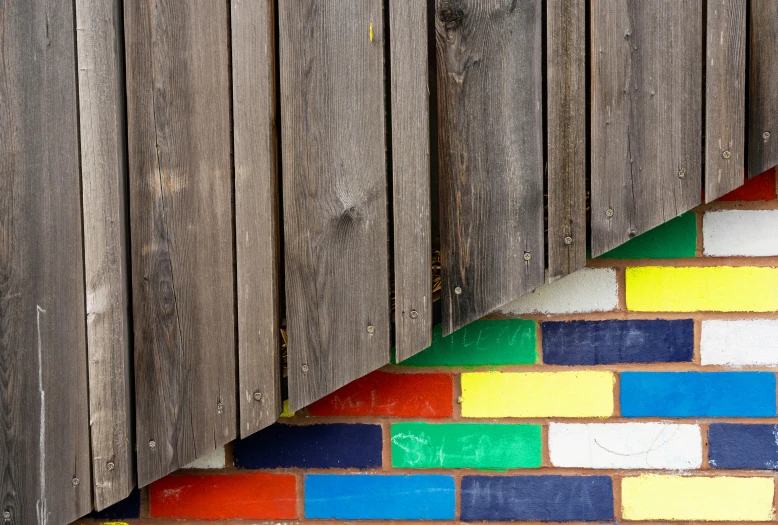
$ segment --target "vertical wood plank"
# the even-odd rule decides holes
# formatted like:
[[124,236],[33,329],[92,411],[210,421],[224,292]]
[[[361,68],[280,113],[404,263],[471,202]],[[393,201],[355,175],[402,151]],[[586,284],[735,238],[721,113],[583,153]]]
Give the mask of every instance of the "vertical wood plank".
[[701,199],[701,126],[702,4],[695,0],[594,0],[592,4],[591,166],[591,256],[596,257],[638,235],[669,220],[699,204]]
[[586,37],[585,31],[586,9],[584,0],[549,0],[547,4],[547,70],[548,232],[548,280],[554,281],[585,266],[587,229],[586,210]]
[[120,1],[76,0],[79,96],[81,144],[85,274],[86,290],[90,420],[94,502],[96,509],[101,510],[127,497],[135,484],[134,446],[132,424],[131,366],[129,340],[129,304],[126,220],[126,129],[124,99],[123,38]]
[[746,28],[746,4],[740,0],[707,0],[706,94],[705,131],[705,202],[711,202],[742,185],[744,181],[745,123]]
[[750,9],[749,86],[747,115],[748,178],[754,177],[778,164],[778,92],[775,88],[775,80],[778,76],[778,3],[774,0],[751,0]]
[[73,1],[67,0],[6,0],[0,4],[0,207],[0,415],[0,496],[2,511],[11,513],[6,524],[67,523],[91,511],[87,368],[79,150],[78,112]]
[[279,4],[283,184],[290,410],[296,410],[390,361],[387,212],[384,97],[384,34],[382,0],[285,0]]
[[277,153],[275,119],[275,55],[273,2],[269,0],[231,0],[234,127],[235,192],[238,322],[240,429],[240,436],[245,437],[275,422],[282,409],[280,359],[278,284],[278,224]]
[[442,286],[443,335],[447,334],[534,289],[544,282],[542,106],[542,1],[436,0],[436,26],[438,59]]
[[395,318],[397,360],[401,362],[431,345],[432,309],[430,187],[429,99],[427,35],[427,6],[425,0],[407,0],[389,3],[390,18],[391,90],[394,246]]
[[190,462],[233,439],[236,434],[236,374],[232,205],[228,3],[215,1],[163,2],[125,2],[128,124],[135,359],[138,483],[142,486]]

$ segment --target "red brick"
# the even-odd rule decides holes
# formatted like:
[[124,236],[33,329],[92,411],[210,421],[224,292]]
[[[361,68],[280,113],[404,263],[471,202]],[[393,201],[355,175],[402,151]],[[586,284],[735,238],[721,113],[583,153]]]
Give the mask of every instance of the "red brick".
[[289,474],[250,473],[250,474],[179,475],[168,476],[150,485],[150,517],[185,519],[292,519],[297,518],[296,501],[296,476]]
[[308,414],[315,416],[382,416],[438,418],[451,417],[453,409],[453,378],[451,374],[396,374],[376,371],[343,387],[308,407]]
[[776,169],[772,168],[758,176],[749,180],[741,187],[723,196],[717,200],[726,201],[748,201],[771,200],[776,199]]

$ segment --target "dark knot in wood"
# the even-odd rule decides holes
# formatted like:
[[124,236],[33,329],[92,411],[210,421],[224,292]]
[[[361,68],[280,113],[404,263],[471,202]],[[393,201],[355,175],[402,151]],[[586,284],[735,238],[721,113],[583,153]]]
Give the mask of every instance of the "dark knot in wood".
[[438,18],[445,26],[447,30],[454,30],[460,27],[465,16],[465,6],[463,0],[443,0],[438,11]]

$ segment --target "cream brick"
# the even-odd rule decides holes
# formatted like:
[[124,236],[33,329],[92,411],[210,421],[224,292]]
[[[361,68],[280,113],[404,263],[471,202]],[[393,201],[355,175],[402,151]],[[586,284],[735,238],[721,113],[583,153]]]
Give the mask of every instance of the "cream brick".
[[538,313],[553,314],[563,314],[611,311],[618,308],[618,287],[615,269],[599,268],[594,269],[586,268],[578,271],[556,282],[547,284],[509,304],[501,309],[502,313],[515,314]]

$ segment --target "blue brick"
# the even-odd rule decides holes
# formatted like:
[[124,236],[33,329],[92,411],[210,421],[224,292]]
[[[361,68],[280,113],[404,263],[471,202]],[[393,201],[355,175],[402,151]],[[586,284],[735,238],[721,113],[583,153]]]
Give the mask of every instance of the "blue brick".
[[709,428],[709,462],[711,467],[725,469],[765,469],[778,470],[778,425],[742,424],[712,424]]
[[275,424],[247,438],[236,442],[234,448],[234,463],[236,467],[248,469],[291,468],[373,468],[382,466],[382,430],[380,425],[362,424],[332,424],[298,425]]
[[305,517],[321,519],[362,519],[385,520],[397,519],[420,520],[452,520],[455,515],[455,486],[453,477],[444,475],[420,475],[310,474],[305,476],[305,486],[304,493]]
[[101,511],[93,511],[87,518],[116,520],[117,519],[131,519],[140,517],[140,492],[138,488],[134,488],[130,493],[128,497],[112,505]]
[[620,363],[690,362],[693,356],[694,346],[694,322],[690,319],[682,320],[623,320],[546,322],[542,323],[543,363],[559,365],[596,365]]
[[612,480],[607,476],[577,476],[540,475],[536,476],[466,476],[462,478],[461,493],[461,521],[509,521],[513,520],[554,521],[587,521],[610,520],[614,518]]
[[759,372],[622,372],[620,379],[620,395],[621,415],[628,417],[767,417],[776,416],[776,379],[773,373]]

